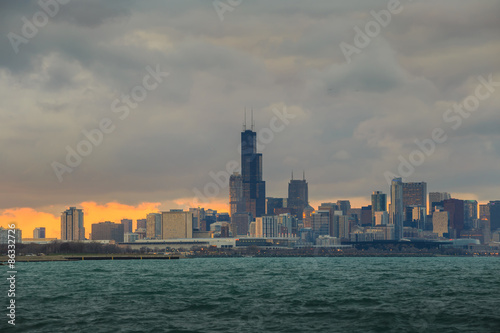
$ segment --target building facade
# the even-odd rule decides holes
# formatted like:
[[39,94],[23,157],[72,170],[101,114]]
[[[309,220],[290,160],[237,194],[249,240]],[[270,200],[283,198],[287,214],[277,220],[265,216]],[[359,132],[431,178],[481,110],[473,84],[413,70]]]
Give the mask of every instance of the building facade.
[[33,232],[33,238],[38,239],[42,239],[46,238],[46,231],[45,227],[37,227],[39,228],[35,228]]
[[61,218],[61,240],[72,241],[85,240],[84,215],[83,210],[75,207],[71,207],[62,213]]
[[257,134],[253,130],[253,123],[251,129],[246,129],[246,125],[241,135],[241,167],[242,185],[244,208],[244,212],[249,212],[252,216],[252,218],[263,216],[265,213],[265,183],[262,179],[262,154],[257,153]]
[[395,239],[398,240],[402,238],[403,232],[403,218],[404,214],[403,195],[403,185],[402,178],[394,178],[391,183],[391,192],[390,190],[391,199],[389,219],[389,224],[394,225]]
[[161,239],[169,239],[188,238],[192,238],[193,232],[193,215],[191,212],[187,212],[180,210],[171,210],[168,212],[162,212],[162,235]]
[[293,179],[293,172],[292,174],[292,178],[289,183],[288,188],[288,196],[287,207],[292,209],[293,214],[300,220],[304,219],[303,218],[303,210],[309,205],[308,198],[308,184],[305,178],[305,174],[303,175],[303,179],[299,180]]
[[92,240],[113,240],[118,243],[124,241],[124,225],[120,223],[120,224],[107,221],[105,222],[101,222],[96,224],[92,224],[91,228],[92,232]]

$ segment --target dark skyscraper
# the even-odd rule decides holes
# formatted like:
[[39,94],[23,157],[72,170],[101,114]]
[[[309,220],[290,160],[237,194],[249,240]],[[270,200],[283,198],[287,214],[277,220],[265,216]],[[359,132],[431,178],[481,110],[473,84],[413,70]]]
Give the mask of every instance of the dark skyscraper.
[[374,226],[375,224],[375,220],[374,215],[375,217],[375,212],[380,211],[387,211],[387,198],[386,194],[385,194],[380,191],[374,191],[371,197],[372,209],[372,222]]
[[304,208],[308,206],[308,184],[305,179],[305,173],[303,173],[303,180],[294,180],[292,172],[292,178],[290,181],[288,188],[288,199],[287,204],[289,209],[290,207],[293,211],[295,216],[300,220],[302,220],[303,216],[302,217]]
[[489,207],[489,211],[490,225],[491,231],[495,231],[500,228],[500,201],[490,201],[488,205]]
[[457,199],[448,199],[443,201],[444,210],[449,212],[449,223],[450,237],[455,238],[459,238],[460,234],[464,227],[464,201]]
[[246,128],[246,120],[241,137],[241,170],[244,207],[244,212],[247,212],[251,214],[252,218],[259,217],[265,214],[265,183],[262,179],[262,154],[257,153],[257,133],[253,131],[254,126],[252,118],[252,125],[250,130]]

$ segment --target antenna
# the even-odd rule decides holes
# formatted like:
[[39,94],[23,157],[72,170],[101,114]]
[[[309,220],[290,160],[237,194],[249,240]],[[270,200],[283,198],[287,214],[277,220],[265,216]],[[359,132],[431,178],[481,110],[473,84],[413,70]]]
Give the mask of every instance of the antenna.
[[243,131],[246,131],[246,106],[244,109],[244,118],[243,127]]
[[305,171],[303,169],[303,179],[305,182]]
[[291,172],[291,180],[293,180],[293,169]]
[[253,117],[253,107],[251,110],[251,130],[254,131],[254,127],[255,125]]

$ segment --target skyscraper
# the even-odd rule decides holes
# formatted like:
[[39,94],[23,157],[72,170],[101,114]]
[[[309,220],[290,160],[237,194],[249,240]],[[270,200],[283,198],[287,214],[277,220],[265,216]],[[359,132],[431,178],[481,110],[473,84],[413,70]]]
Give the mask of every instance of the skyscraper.
[[67,211],[62,212],[61,219],[61,240],[67,240],[72,241],[83,240],[85,239],[84,216],[82,209],[76,209],[76,207],[70,207]]
[[146,228],[146,237],[150,239],[156,239],[154,238],[160,239],[161,237],[161,226],[162,222],[161,219],[162,215],[159,213],[149,213],[146,219],[147,223]]
[[371,198],[372,208],[372,224],[375,225],[375,212],[382,212],[387,211],[387,198],[386,194],[385,194],[380,191],[374,191],[372,194]]
[[244,212],[249,212],[253,218],[261,216],[265,214],[265,183],[262,179],[262,154],[257,153],[257,133],[253,131],[254,127],[252,118],[252,124],[251,129],[246,129],[246,119],[241,137],[241,158],[242,184],[244,207]]
[[490,201],[488,205],[489,206],[490,224],[491,231],[495,231],[500,228],[500,201]]
[[230,176],[229,185],[229,194],[230,212],[231,216],[237,213],[244,212],[245,208],[245,205],[243,197],[243,179],[240,173],[235,172]]
[[425,210],[427,210],[427,186],[426,182],[410,182],[406,183],[403,183],[403,194],[404,222],[412,222],[412,212],[415,207],[425,207]]
[[460,234],[464,227],[464,201],[457,199],[448,199],[443,201],[443,206],[445,211],[449,212],[449,236],[453,238],[459,238]]
[[403,198],[403,185],[402,178],[396,178],[392,180],[390,193],[391,197],[390,214],[389,219],[389,224],[393,224],[395,229],[395,236],[396,240],[402,239],[403,233],[403,217],[404,213]]
[[133,231],[132,223],[133,223],[132,219],[122,219],[120,223],[124,225],[124,233],[132,233]]
[[33,238],[38,239],[44,239],[45,237],[46,230],[45,227],[38,227],[40,228],[35,228],[33,232]]
[[429,195],[429,215],[432,215],[432,213],[436,204],[451,198],[450,194],[446,192],[430,192]]
[[474,226],[475,221],[478,219],[478,202],[475,200],[464,200],[465,218],[465,227],[468,229],[472,229]]
[[299,220],[303,220],[303,212],[304,208],[308,206],[308,184],[305,179],[305,173],[303,173],[303,180],[294,180],[292,171],[292,178],[289,183],[288,190],[288,197],[287,204],[288,208],[291,208],[294,214]]

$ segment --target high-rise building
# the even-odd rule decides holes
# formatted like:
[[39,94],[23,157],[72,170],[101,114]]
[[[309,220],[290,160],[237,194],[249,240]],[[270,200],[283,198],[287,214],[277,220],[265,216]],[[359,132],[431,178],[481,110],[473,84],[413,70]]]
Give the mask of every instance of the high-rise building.
[[265,183],[262,179],[262,154],[257,153],[257,133],[253,131],[254,128],[253,119],[251,129],[246,129],[246,119],[241,138],[241,160],[243,199],[245,207],[243,212],[250,212],[253,218],[261,216],[265,214]]
[[434,207],[443,201],[451,198],[450,194],[446,192],[429,192],[429,215],[433,215],[432,214],[434,210]]
[[374,221],[375,226],[386,225],[388,224],[389,220],[389,216],[387,211],[378,211],[373,214],[375,214]]
[[145,219],[137,219],[137,229],[147,229],[147,220]]
[[193,226],[192,222],[193,218],[193,213],[180,210],[171,210],[168,212],[162,212],[162,239],[192,238],[193,232]]
[[96,224],[92,224],[91,228],[92,232],[92,240],[113,240],[118,243],[124,241],[124,225],[120,223],[120,224],[107,221],[105,222],[101,222]]
[[161,222],[162,215],[159,213],[149,213],[146,218],[147,223],[146,228],[146,237],[150,239],[161,239],[161,238],[162,232],[161,234],[162,220]]
[[189,208],[189,212],[193,213],[193,228],[194,230],[203,231],[207,231],[204,227],[203,229],[202,221],[205,221],[205,212],[204,208],[197,207],[199,208]]
[[375,225],[375,212],[380,212],[387,211],[387,195],[380,191],[374,191],[372,194],[371,198],[372,210],[372,224]]
[[488,205],[489,206],[490,224],[490,228],[492,232],[494,232],[499,229],[500,229],[500,201],[490,201]]
[[286,214],[280,214],[278,217],[278,230],[279,236],[284,237],[288,237],[292,236],[293,232],[296,228],[296,218],[287,212]]
[[347,215],[349,210],[351,209],[351,205],[349,200],[338,200],[337,203],[338,208],[342,211],[342,215]]
[[[16,229],[6,228],[0,227],[0,244],[12,244],[8,242],[10,238],[11,241],[13,236],[15,240],[15,244],[23,243],[22,242],[22,230],[15,228]],[[12,230],[14,230],[14,234],[12,234]]]
[[479,205],[479,219],[490,219],[490,205],[488,204],[483,204]]
[[240,173],[235,172],[230,176],[229,185],[229,196],[230,210],[231,216],[237,213],[244,212],[245,208],[245,204],[243,194],[243,178]]
[[412,222],[406,218],[412,216],[412,211],[414,206],[420,206],[427,207],[427,186],[426,182],[410,182],[406,183],[403,183],[403,196],[404,218],[404,222]]
[[46,231],[45,227],[37,227],[39,228],[35,228],[33,232],[33,238],[38,239],[44,239],[45,237]]
[[449,212],[447,211],[442,211],[438,209],[438,210],[434,211],[432,217],[433,233],[437,233],[438,237],[443,237],[444,235],[449,233]]
[[274,210],[277,208],[286,208],[288,207],[286,198],[275,198],[270,197],[266,198],[266,209],[265,214],[268,215],[277,215]]
[[455,238],[459,238],[460,234],[464,227],[464,201],[457,199],[448,199],[443,201],[443,207],[445,211],[449,212],[449,229],[450,237]]
[[475,200],[464,200],[465,218],[465,228],[470,229],[474,228],[475,221],[478,219],[478,202]]
[[255,237],[278,237],[279,235],[278,220],[278,216],[270,215],[264,215],[266,216],[257,217],[255,221]]
[[370,205],[368,206],[363,206],[361,209],[361,217],[360,222],[361,226],[372,226],[373,222],[372,217],[372,206]]
[[231,221],[233,233],[234,236],[238,235],[243,236],[247,235],[249,232],[249,225],[251,221],[251,217],[250,213],[246,212],[241,212],[243,213],[236,213],[232,215],[231,216]]
[[133,222],[132,219],[122,219],[120,223],[124,225],[124,233],[132,233],[133,231],[133,225],[132,227]]
[[395,237],[396,240],[400,240],[403,235],[403,218],[404,214],[403,197],[403,185],[402,178],[394,178],[391,183],[391,189],[390,193],[391,197],[391,201],[389,219],[389,224],[394,225]]
[[299,220],[303,220],[303,212],[304,208],[308,206],[308,184],[305,178],[305,173],[303,173],[303,180],[293,179],[293,171],[292,173],[292,178],[289,183],[288,188],[288,199],[287,204],[288,208],[291,208],[294,214]]
[[61,218],[61,240],[76,241],[85,239],[84,216],[83,210],[75,207],[71,207],[62,213]]
[[312,214],[311,215],[311,226],[314,233],[314,238],[315,238],[320,235],[331,235],[330,230],[331,223],[330,222],[330,211],[328,210],[319,210]]

